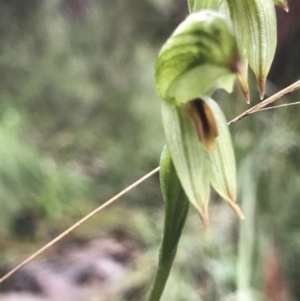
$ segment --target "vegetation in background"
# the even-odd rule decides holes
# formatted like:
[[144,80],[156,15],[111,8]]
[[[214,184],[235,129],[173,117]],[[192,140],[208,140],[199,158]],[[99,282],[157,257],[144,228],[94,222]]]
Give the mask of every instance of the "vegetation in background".
[[[170,1],[163,4],[159,1],[35,1],[1,1],[0,8],[0,193],[0,260],[14,261],[49,239],[55,232],[60,231],[94,207],[158,164],[159,155],[164,143],[160,118],[160,103],[155,93],[153,79],[155,60],[159,48],[175,27],[175,9],[181,4]],[[232,300],[237,289],[249,300],[269,297],[268,281],[279,281],[267,275],[269,269],[276,267],[282,272],[281,284],[288,293],[288,300],[298,300],[300,296],[298,263],[299,259],[299,188],[300,174],[299,107],[294,107],[260,112],[241,121],[230,128],[238,167],[238,200],[242,205],[246,220],[238,225],[228,208],[213,194],[212,201],[211,237],[204,233],[196,212],[191,210],[175,260],[173,269],[162,300],[186,301],[201,300]],[[163,220],[163,203],[157,179],[155,177],[115,205],[84,228],[80,234],[87,237],[95,234],[94,229],[101,231],[122,227],[135,235],[142,242],[144,255],[138,258],[126,291],[132,289],[129,300],[145,300],[156,265],[156,257]],[[235,99],[243,97],[237,88],[233,97],[219,91],[214,95],[229,120],[248,108],[247,104]],[[287,69],[282,78],[294,81],[299,75],[299,71]],[[277,82],[267,82],[266,94],[273,94],[281,84]],[[299,93],[285,97],[277,103],[296,101]],[[251,100],[254,104],[260,100],[255,88],[251,93]],[[293,67],[293,55],[285,61]],[[20,229],[24,230],[23,220],[29,228],[22,233]],[[274,260],[272,264],[267,261],[271,256]],[[255,79],[250,73],[250,81]],[[146,277],[135,277],[142,274]]]

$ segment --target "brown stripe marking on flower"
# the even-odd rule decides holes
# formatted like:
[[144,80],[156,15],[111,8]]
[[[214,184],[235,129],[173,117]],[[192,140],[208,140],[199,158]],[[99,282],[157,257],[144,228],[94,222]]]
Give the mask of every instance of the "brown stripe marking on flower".
[[215,140],[218,135],[218,130],[216,121],[214,115],[212,111],[205,101],[197,97],[196,99],[189,101],[186,106],[187,112],[189,116],[192,120],[195,126],[197,132],[198,138],[203,145],[206,150],[211,151],[215,150],[216,148]]

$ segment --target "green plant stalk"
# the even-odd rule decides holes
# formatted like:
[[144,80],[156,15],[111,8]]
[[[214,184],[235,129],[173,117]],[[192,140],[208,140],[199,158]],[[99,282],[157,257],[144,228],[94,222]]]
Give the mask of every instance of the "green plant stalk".
[[176,253],[176,251],[170,255],[168,259],[168,263],[162,263],[160,260],[159,264],[159,268],[157,270],[153,284],[148,298],[147,301],[159,301],[164,290],[167,280],[169,276],[173,261],[175,257]]
[[164,227],[159,256],[158,268],[153,282],[148,301],[158,301],[163,293],[177,250],[178,243],[181,236],[182,229],[185,223],[189,207],[189,202],[186,196],[178,178],[167,147],[165,147],[162,153],[160,164],[161,168],[160,177],[161,188],[165,203],[165,212]]

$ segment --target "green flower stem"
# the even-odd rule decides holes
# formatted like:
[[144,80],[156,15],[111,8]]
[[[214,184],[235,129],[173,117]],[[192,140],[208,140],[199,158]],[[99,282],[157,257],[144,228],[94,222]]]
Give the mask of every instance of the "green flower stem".
[[160,260],[159,267],[156,272],[155,278],[148,299],[148,301],[156,301],[160,300],[161,297],[165,287],[167,280],[169,276],[170,272],[176,253],[176,251],[169,255],[168,262],[161,262]]
[[169,153],[168,149],[165,147],[162,153],[160,164],[161,168],[160,175],[161,188],[165,203],[165,213],[163,237],[162,238],[159,256],[158,268],[155,277],[148,299],[148,301],[159,301],[166,284],[177,250],[178,243],[181,236],[182,229],[186,220],[189,207],[189,202],[186,196],[178,178]]

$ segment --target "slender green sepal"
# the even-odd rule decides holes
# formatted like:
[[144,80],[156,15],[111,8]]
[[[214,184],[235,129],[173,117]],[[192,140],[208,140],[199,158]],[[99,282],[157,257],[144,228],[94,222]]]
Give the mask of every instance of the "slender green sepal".
[[195,207],[199,213],[205,226],[208,227],[208,205],[210,190],[209,179],[207,171],[209,160],[208,153],[198,139],[197,132],[192,120],[189,116],[185,105],[176,106],[163,103],[162,107],[163,123],[167,145],[174,165],[182,186],[189,200]]
[[214,188],[220,195],[221,197],[225,199],[238,215],[239,217],[243,219],[243,214],[240,208],[236,203],[236,168],[235,161],[234,152],[231,139],[229,130],[226,119],[222,111],[218,105],[214,100],[206,98],[205,100],[207,104],[211,109],[214,115],[217,125],[219,134],[216,140],[216,150],[209,152],[210,165],[209,172],[210,178],[210,182]]
[[276,21],[275,9],[273,0],[227,0],[231,18],[236,34],[239,45],[239,49],[245,49],[249,63],[257,79],[261,98],[263,98],[265,89],[265,84],[268,73],[274,57],[277,42]]
[[287,12],[289,12],[289,8],[288,5],[287,0],[274,0],[274,4],[280,7],[286,11]]
[[155,75],[156,88],[159,95],[165,102],[173,105],[178,104],[185,103],[192,99],[205,95],[209,95],[215,88],[223,88],[227,90],[231,90],[234,82],[234,74],[239,72],[241,67],[236,41],[229,24],[225,17],[214,11],[204,10],[200,12],[191,14],[175,31],[162,48],[159,54],[157,61]]
[[164,229],[160,249],[158,267],[148,300],[149,301],[159,301],[164,289],[166,283],[176,254],[178,243],[182,233],[182,229],[185,223],[189,207],[189,202],[186,196],[178,178],[167,147],[165,147],[161,155],[160,168],[160,178],[161,188],[165,204],[165,214]]

